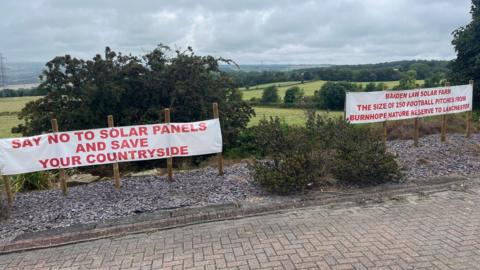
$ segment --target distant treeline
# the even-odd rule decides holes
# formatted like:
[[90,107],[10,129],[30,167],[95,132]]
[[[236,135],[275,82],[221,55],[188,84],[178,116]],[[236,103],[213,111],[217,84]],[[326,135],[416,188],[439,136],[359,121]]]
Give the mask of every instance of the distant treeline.
[[445,78],[449,70],[449,61],[423,60],[413,60],[411,61],[400,61],[376,64],[335,66],[303,69],[281,72],[270,71],[256,72],[242,72],[244,71],[229,72],[233,78],[236,86],[241,87],[249,87],[260,84],[276,82],[293,81],[305,81],[314,80],[337,81],[368,82],[391,81],[399,81],[409,70],[415,70],[417,79],[422,80],[427,80],[433,77]]
[[16,89],[18,90],[6,89],[0,90],[0,98],[14,97],[33,96],[42,96],[46,95],[46,90],[42,90],[37,88],[32,88],[30,89]]

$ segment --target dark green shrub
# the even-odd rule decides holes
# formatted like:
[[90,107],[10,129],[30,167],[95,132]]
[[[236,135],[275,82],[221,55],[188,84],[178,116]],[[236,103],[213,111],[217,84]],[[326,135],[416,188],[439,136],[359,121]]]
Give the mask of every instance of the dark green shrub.
[[334,158],[330,169],[335,178],[346,184],[361,186],[371,186],[394,181],[401,179],[402,174],[394,156],[386,151],[385,147],[380,137],[369,126],[355,126],[339,120],[335,136],[332,137],[332,145],[334,148]]
[[298,103],[302,101],[304,95],[304,91],[297,86],[293,86],[295,87],[291,87],[286,90],[284,98],[284,102],[285,104],[289,104]]
[[345,96],[346,92],[353,91],[357,91],[357,85],[347,82],[326,82],[320,90],[315,92],[314,99],[315,103],[317,103],[319,107],[323,109],[334,110],[344,110]]
[[257,127],[251,127],[244,130],[237,136],[235,141],[232,143],[230,147],[225,149],[225,157],[228,158],[235,159],[242,158],[246,158],[251,156],[260,157],[262,156],[260,150],[257,146],[256,139],[256,133]]
[[331,175],[343,184],[359,186],[370,186],[398,180],[403,176],[393,154],[387,153],[381,139],[375,131],[367,126],[355,126],[348,123],[341,117],[332,117],[327,114],[319,114],[312,111],[308,111],[306,128],[288,126],[281,123],[279,118],[264,119],[253,131],[252,140],[258,151],[259,156],[265,156],[265,160],[257,160],[253,162],[252,169],[254,179],[269,191],[283,195],[292,193],[305,191],[308,187],[321,183],[321,180]]
[[173,52],[167,47],[161,45],[152,51],[140,57],[115,52],[107,47],[103,56],[97,55],[90,60],[79,59],[68,55],[56,57],[47,63],[41,76],[42,82],[38,87],[39,91],[47,91],[46,96],[26,104],[19,115],[23,123],[13,129],[13,133],[21,133],[25,135],[34,135],[51,130],[50,118],[55,115],[62,130],[77,130],[104,127],[106,115],[113,115],[117,126],[159,123],[159,113],[165,108],[172,108],[172,122],[187,122],[205,120],[213,117],[212,103],[217,102],[219,106],[224,145],[228,146],[241,130],[245,129],[254,111],[242,98],[240,90],[236,89],[229,75],[221,71],[219,65],[227,60],[210,56],[198,56],[190,49]]
[[264,104],[273,103],[278,103],[280,100],[280,98],[278,94],[278,90],[277,86],[273,85],[264,89],[262,95],[260,102]]
[[254,180],[258,182],[269,191],[283,195],[304,191],[309,187],[314,185],[321,177],[325,175],[326,161],[326,155],[319,149],[311,147],[310,139],[305,128],[283,126],[278,118],[267,120],[262,120],[257,129],[257,146],[267,156],[267,160],[254,160],[252,167]]

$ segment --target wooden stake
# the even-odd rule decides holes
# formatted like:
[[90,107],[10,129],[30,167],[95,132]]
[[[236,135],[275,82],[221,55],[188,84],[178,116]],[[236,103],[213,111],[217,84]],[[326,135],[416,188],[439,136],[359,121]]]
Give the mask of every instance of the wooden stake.
[[[168,181],[173,181],[173,159],[174,158],[170,157],[168,158],[167,159],[167,168],[168,178],[167,176]],[[170,109],[166,108],[164,111],[165,115],[165,123],[170,124],[171,121],[170,116]]]
[[11,189],[10,181],[10,177],[5,175],[1,178],[3,178],[5,193],[6,191],[8,204],[11,207],[13,203],[13,197]]
[[[441,133],[441,142],[446,142],[447,130],[448,126],[447,125],[447,115],[445,114],[443,115],[442,116]],[[449,87],[451,83],[447,82],[446,81],[445,86]]]
[[[59,169],[59,176],[61,183],[61,187],[64,196],[67,196],[68,194],[66,179],[67,178],[66,175],[65,171],[63,169]],[[57,133],[59,132],[58,123],[56,119],[52,119],[51,122],[53,133]]]
[[418,147],[419,135],[419,130],[420,122],[419,118],[415,118],[414,121],[414,146],[417,147]]
[[[116,189],[119,190],[121,186],[121,181],[120,177],[119,166],[117,162],[115,164],[114,162],[112,166],[113,168],[113,173],[115,184]],[[113,115],[108,115],[107,120],[109,129],[114,127],[114,122]]]
[[[472,129],[472,110],[471,110],[467,112],[466,119],[466,137],[469,138],[471,137]],[[472,89],[475,81],[471,80],[470,79],[469,84],[472,85]]]
[[[217,152],[218,166],[219,175],[223,175],[224,173],[223,167],[224,167],[223,163],[223,159],[222,152],[218,153]],[[213,103],[213,114],[215,119],[219,119],[219,116],[218,103]]]

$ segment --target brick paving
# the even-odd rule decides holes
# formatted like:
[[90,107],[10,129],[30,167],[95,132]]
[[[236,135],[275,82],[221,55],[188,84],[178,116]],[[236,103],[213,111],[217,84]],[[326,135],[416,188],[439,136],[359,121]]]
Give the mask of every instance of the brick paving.
[[463,192],[451,191],[438,193],[428,196],[413,196],[372,205],[358,206],[327,206],[288,211],[284,213],[196,225],[144,234],[130,235],[122,238],[101,240],[59,247],[0,256],[0,269],[480,269],[480,188],[476,187]]

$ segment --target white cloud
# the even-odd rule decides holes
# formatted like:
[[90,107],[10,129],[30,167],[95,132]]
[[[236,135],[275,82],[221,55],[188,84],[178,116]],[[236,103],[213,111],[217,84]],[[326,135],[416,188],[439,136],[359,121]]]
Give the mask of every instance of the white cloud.
[[230,58],[240,63],[331,63],[335,64],[366,63],[418,58],[450,59],[454,57],[451,32],[469,21],[470,0],[334,0],[312,1],[276,0],[210,0],[202,1],[192,0],[164,1],[146,0],[142,1],[86,0],[25,0],[21,1],[0,1],[1,16],[0,21],[0,51],[12,61],[46,61],[57,55],[70,54],[88,59],[97,53],[101,53],[106,45],[124,53],[141,54],[152,49],[159,43],[182,47],[192,46],[197,54],[210,54]]

